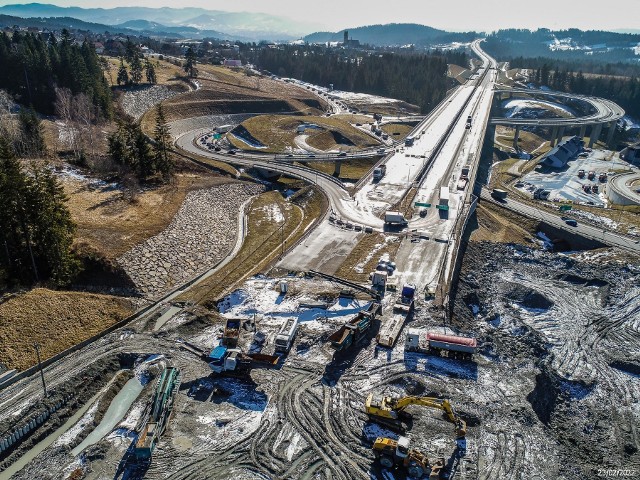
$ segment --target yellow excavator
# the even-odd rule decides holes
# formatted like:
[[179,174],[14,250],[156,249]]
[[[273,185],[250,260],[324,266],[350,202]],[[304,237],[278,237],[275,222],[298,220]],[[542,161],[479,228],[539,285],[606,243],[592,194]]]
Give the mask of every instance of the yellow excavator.
[[388,469],[392,469],[397,467],[405,469],[410,478],[421,478],[429,471],[429,479],[439,479],[442,470],[444,466],[444,458],[440,458],[430,463],[427,456],[420,451],[409,448],[409,438],[401,436],[397,441],[389,438],[379,437],[376,440],[372,448],[374,454],[382,466]]
[[441,399],[430,397],[421,397],[411,396],[399,397],[375,395],[372,393],[366,398],[365,409],[367,414],[373,419],[389,425],[396,428],[401,426],[401,418],[404,413],[406,408],[411,405],[419,405],[441,410],[445,412],[449,421],[454,424],[457,438],[464,438],[466,435],[466,422],[457,415],[450,403],[449,399]]

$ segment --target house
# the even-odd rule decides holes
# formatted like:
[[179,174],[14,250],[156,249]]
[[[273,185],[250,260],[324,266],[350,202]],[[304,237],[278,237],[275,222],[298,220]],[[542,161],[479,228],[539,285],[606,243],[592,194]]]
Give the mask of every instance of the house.
[[104,44],[103,44],[100,42],[94,42],[94,47],[97,54],[99,55],[103,54],[105,49]]
[[234,67],[241,67],[242,65],[242,61],[238,59],[225,59],[223,64],[225,65],[223,66]]
[[633,145],[627,147],[623,149],[620,153],[620,158],[627,161],[633,165],[640,165],[640,142]]
[[581,150],[583,145],[581,138],[577,136],[570,137],[572,138],[564,140],[546,154],[540,163],[548,167],[555,168],[562,168],[566,165],[568,161],[576,157]]

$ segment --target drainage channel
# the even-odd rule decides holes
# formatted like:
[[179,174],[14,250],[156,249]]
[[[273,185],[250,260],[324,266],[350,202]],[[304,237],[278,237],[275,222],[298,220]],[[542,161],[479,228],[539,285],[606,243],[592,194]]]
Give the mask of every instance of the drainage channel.
[[77,446],[71,452],[74,457],[82,452],[85,448],[98,442],[116,426],[122,419],[144,387],[137,377],[133,377],[128,381],[112,400],[106,412],[99,425]]

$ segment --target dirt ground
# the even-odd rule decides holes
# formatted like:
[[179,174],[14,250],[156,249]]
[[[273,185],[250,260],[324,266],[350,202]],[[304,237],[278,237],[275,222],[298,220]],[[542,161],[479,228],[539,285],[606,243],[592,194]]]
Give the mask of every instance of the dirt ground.
[[78,292],[60,292],[37,288],[26,293],[18,295],[0,304],[0,362],[11,368],[24,369],[36,364],[35,352],[32,344],[37,341],[40,345],[40,354],[42,359],[48,358],[88,338],[129,315],[133,312],[133,306],[129,300],[116,297]]
[[142,190],[132,195],[115,184],[106,184],[89,180],[82,177],[66,175],[61,177],[66,193],[69,197],[68,206],[78,227],[77,242],[87,244],[111,259],[115,259],[129,250],[134,246],[164,230],[169,224],[182,204],[188,192],[230,182],[230,179],[209,174],[184,173],[176,176],[175,180],[170,184],[151,189]]

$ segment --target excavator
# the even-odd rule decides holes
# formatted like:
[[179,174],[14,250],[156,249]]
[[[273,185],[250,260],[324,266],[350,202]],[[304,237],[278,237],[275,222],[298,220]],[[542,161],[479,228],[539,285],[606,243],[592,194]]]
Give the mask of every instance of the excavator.
[[450,403],[449,399],[441,399],[430,397],[404,396],[403,397],[383,396],[371,394],[366,398],[365,411],[372,419],[388,425],[394,428],[402,427],[401,417],[406,414],[405,409],[410,405],[419,405],[438,409],[445,412],[449,421],[454,424],[456,433],[456,438],[461,439],[466,436],[466,422],[457,415]]
[[410,478],[421,478],[429,471],[429,480],[435,480],[440,478],[440,474],[444,466],[444,458],[440,458],[430,464],[427,456],[420,451],[409,448],[409,438],[401,436],[397,441],[389,438],[378,437],[374,443],[372,449],[376,457],[382,466],[388,469],[392,469],[397,467],[405,469]]

